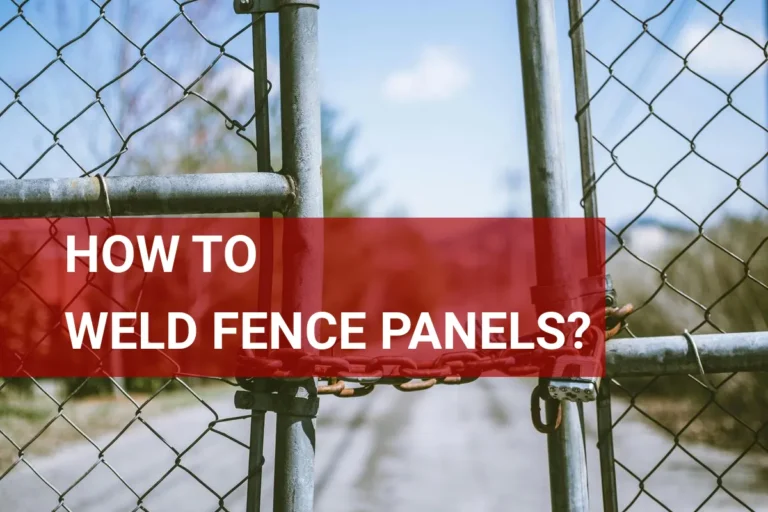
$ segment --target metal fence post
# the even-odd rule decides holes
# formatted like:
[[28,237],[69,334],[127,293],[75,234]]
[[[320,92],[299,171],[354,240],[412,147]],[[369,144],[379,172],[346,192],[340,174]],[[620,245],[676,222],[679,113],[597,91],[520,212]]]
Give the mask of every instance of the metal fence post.
[[[257,172],[272,172],[271,159],[269,117],[269,88],[267,58],[266,14],[252,14],[253,65],[254,71],[255,119],[257,152]],[[265,420],[266,411],[253,409],[251,414],[246,512],[258,512],[261,508],[261,490],[264,459],[263,455]],[[262,256],[259,260],[259,284],[258,297],[259,311],[271,311],[273,259],[273,228],[271,222],[261,222],[259,236]],[[261,219],[270,219],[274,216],[271,210],[258,212]],[[265,381],[255,383],[254,391],[264,391]]]
[[[596,180],[592,139],[592,132],[586,46],[583,23],[582,0],[569,0],[569,13],[571,42],[578,129],[584,209],[585,218],[599,218],[598,211]],[[597,407],[598,448],[600,461],[603,508],[604,512],[618,512],[618,508],[612,427],[611,396],[611,379],[604,379],[598,392]],[[595,275],[603,271],[603,261],[590,261],[590,273]],[[588,243],[595,247],[596,234],[588,232]],[[590,251],[589,256],[597,255],[597,251]]]
[[[554,6],[554,0],[517,0],[517,8],[524,94],[533,216],[537,218],[568,217],[567,186],[562,129],[560,88]],[[580,404],[565,401],[559,404],[562,408],[562,420],[559,428],[548,435],[549,467],[552,511],[586,512],[589,508],[585,448]],[[566,283],[569,275],[561,275],[567,266],[557,264],[568,259],[568,249],[557,242],[556,237],[536,240],[537,262],[545,255],[550,264],[547,269],[539,269],[538,285],[542,286]],[[556,415],[558,404],[547,401],[547,420],[551,423]]]
[[[296,200],[286,213],[286,217],[319,218],[323,217],[323,205],[321,163],[321,111],[318,76],[318,5],[317,1],[291,2],[286,1],[279,8],[281,80],[282,151],[284,172],[295,182]],[[274,512],[309,512],[313,510],[314,488],[315,417],[278,413],[276,428]],[[301,312],[303,316],[320,310],[322,297],[322,226],[318,223],[307,222],[297,225],[287,223],[283,241],[291,244],[292,250],[284,251],[286,272],[283,277],[283,309],[290,312]],[[286,401],[294,397],[317,399],[317,387],[315,378],[299,382],[285,382],[278,392]]]

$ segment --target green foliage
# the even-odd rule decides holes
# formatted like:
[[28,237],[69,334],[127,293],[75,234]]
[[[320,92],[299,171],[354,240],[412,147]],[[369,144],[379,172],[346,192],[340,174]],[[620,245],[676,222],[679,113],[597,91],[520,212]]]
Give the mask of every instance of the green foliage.
[[370,197],[356,197],[355,194],[359,188],[363,174],[361,170],[355,167],[351,161],[351,152],[357,139],[358,131],[356,127],[350,128],[340,135],[336,133],[339,112],[324,106],[322,118],[322,137],[323,157],[322,164],[324,195],[324,213],[326,217],[356,217],[365,212],[365,204]]
[[[220,113],[205,102],[195,99],[195,107],[183,117],[183,130],[142,150],[134,159],[139,174],[178,173],[186,174],[247,171],[255,168],[256,154],[252,146],[234,131],[227,128]],[[365,213],[364,202],[366,198],[360,197],[358,190],[365,175],[351,162],[351,153],[357,137],[357,131],[354,127],[338,133],[339,113],[324,105],[322,120],[322,140],[323,154],[322,167],[324,186],[324,205],[326,217],[355,217]],[[74,398],[115,394],[114,385],[107,379],[92,378],[83,383],[84,379],[64,379],[64,387],[67,395],[75,393]],[[243,99],[231,99],[226,89],[210,89],[210,83],[201,83],[202,94],[215,105],[230,105],[230,110],[242,111],[245,106]],[[125,391],[152,394],[166,384],[167,379],[129,378],[125,380]],[[272,148],[280,148],[280,128],[277,108],[272,109],[271,131],[274,141]],[[279,170],[281,160],[279,152],[275,151],[273,157],[273,166]],[[185,292],[179,291],[180,295],[174,299],[174,303],[184,300]],[[279,98],[272,98],[273,106],[279,106]]]
[[62,386],[61,393],[66,398],[71,396],[75,399],[79,399],[94,396],[110,395],[114,393],[114,386],[110,380],[102,378],[67,378],[62,380]]
[[705,230],[704,236],[691,244],[693,236],[680,241],[665,251],[658,261],[667,263],[665,284],[654,270],[655,279],[643,279],[645,287],[636,282],[624,287],[631,296],[625,297],[642,307],[632,318],[633,332],[639,336],[680,334],[684,328],[702,333],[723,331],[734,332],[768,331],[768,240],[768,221],[763,218],[746,219],[728,218],[713,228]]
[[8,396],[13,394],[27,396],[31,394],[33,390],[33,381],[28,378],[22,378],[17,377],[11,378],[0,379],[0,385],[3,391],[0,394],[0,400],[2,400]]
[[[372,199],[371,194],[361,195],[361,186],[364,185],[365,169],[356,166],[352,161],[352,153],[359,134],[359,128],[354,126],[341,130],[341,112],[324,103],[321,114],[321,129],[322,161],[324,216],[328,218],[345,218],[363,216],[366,211],[366,204]],[[278,149],[282,146],[280,130],[279,106],[280,98],[276,94],[271,100],[271,110],[272,162],[275,169],[282,168],[282,159]]]
[[[62,380],[63,387],[62,392],[66,398],[72,394],[74,399],[79,399],[96,396],[110,396],[119,392],[111,380],[104,378],[70,378]],[[183,386],[176,381],[168,378],[133,377],[123,379],[121,385],[126,392],[133,394],[152,395],[162,388],[163,392],[180,390]],[[209,379],[185,379],[189,385],[197,387],[215,382]]]
[[[121,169],[135,175],[185,174],[255,171],[256,157],[252,121],[247,130],[240,132],[237,125],[226,123],[221,112],[245,124],[253,109],[251,92],[235,98],[230,82],[220,72],[225,68],[217,67],[193,86],[190,94],[158,123],[153,124],[130,141],[128,150],[120,159]],[[330,217],[350,217],[364,215],[367,197],[362,197],[359,190],[365,174],[352,163],[352,151],[357,138],[357,130],[352,128],[339,132],[339,113],[324,105],[322,120],[323,173],[325,216]],[[139,70],[124,77],[120,82],[117,112],[112,112],[120,132],[128,133],[150,121],[149,112],[158,112],[177,99],[179,92],[152,74],[144,75]],[[171,75],[180,76],[204,60],[200,46],[208,45],[195,33],[186,34],[171,32],[173,36],[164,39],[186,48],[185,59],[162,65]],[[74,393],[76,398],[112,394],[116,391],[108,379],[61,379],[66,395]],[[124,41],[117,47],[89,48],[94,65],[128,68],[124,61],[132,49],[130,43]],[[62,19],[61,30],[77,21],[89,23],[85,12],[60,0],[56,4],[57,19]],[[146,12],[124,5],[111,15],[120,19],[122,28],[134,27],[149,21]],[[125,379],[126,390],[144,393],[154,392],[165,383],[165,379]],[[217,2],[206,0],[195,5],[199,18],[216,17],[222,13],[231,16],[230,9]],[[271,133],[276,142],[274,149],[280,148],[279,97],[274,93],[270,98],[272,109]],[[28,317],[23,326],[44,325],[43,321],[26,311],[0,311],[0,314]],[[30,392],[33,383],[26,379],[12,379],[5,387]],[[0,332],[4,338],[13,342],[24,333],[15,332]],[[274,169],[280,169],[280,153],[276,150],[273,156]],[[82,133],[85,139],[97,136],[92,133]],[[157,55],[163,53],[160,47],[155,47]]]
[[[250,139],[254,138],[252,126],[247,131],[239,133],[226,123],[220,112],[210,105],[216,105],[228,112],[247,112],[247,103],[244,98],[232,98],[227,88],[214,88],[210,81],[202,80],[198,92],[209,100],[210,104],[192,96],[185,101],[193,102],[194,107],[185,111],[180,120],[181,131],[169,133],[155,144],[141,149],[140,154],[133,154],[135,168],[138,174],[183,174],[256,171],[256,150]],[[358,128],[354,126],[341,130],[340,112],[324,104],[321,118],[322,166],[324,193],[324,208],[326,217],[354,217],[364,215],[366,210],[365,205],[371,199],[370,195],[361,196],[361,188],[365,174],[363,169],[357,167],[352,160],[352,153],[358,137]],[[279,112],[280,99],[278,95],[272,95],[270,108],[271,157],[273,168],[278,171],[282,168],[281,147],[281,132]]]

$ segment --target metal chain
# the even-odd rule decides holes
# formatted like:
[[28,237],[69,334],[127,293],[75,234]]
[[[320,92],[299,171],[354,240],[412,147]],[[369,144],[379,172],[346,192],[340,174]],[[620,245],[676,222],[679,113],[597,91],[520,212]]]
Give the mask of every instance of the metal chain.
[[[419,361],[403,356],[385,356],[371,357],[357,356],[337,357],[314,355],[292,349],[278,349],[270,352],[269,357],[254,357],[251,353],[240,358],[241,369],[245,371],[257,371],[266,378],[291,379],[297,372],[304,375],[325,375],[332,371],[335,376],[324,379],[329,384],[318,387],[318,395],[334,395],[342,398],[368,396],[376,386],[389,385],[402,392],[424,391],[438,385],[463,385],[476,381],[481,375],[496,372],[509,376],[532,376],[540,374],[540,368],[530,363],[532,359],[545,357],[542,349],[521,356],[518,351],[510,349],[500,351],[479,349],[445,354],[428,361]],[[620,307],[610,307],[602,308],[591,316],[604,314],[607,320],[606,341],[620,332],[632,310],[631,304]],[[575,349],[560,349],[559,354],[577,355],[579,351]],[[504,341],[500,335],[494,335],[492,341]],[[347,387],[346,383],[353,383],[359,386]],[[246,387],[249,379],[242,379]]]

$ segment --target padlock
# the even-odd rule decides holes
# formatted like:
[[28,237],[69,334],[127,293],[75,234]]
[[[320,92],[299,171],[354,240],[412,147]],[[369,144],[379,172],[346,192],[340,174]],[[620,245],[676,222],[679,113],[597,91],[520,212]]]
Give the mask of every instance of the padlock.
[[[603,373],[602,362],[604,360],[605,346],[604,336],[598,327],[591,326],[585,334],[590,334],[594,335],[595,352],[589,356],[562,356],[557,358],[555,366],[552,371],[553,375],[560,376],[548,380],[546,384],[549,396],[557,400],[564,400],[580,402],[588,402],[596,400],[601,379],[599,375]],[[566,377],[569,368],[573,368],[575,366],[582,370],[576,375]]]
[[548,381],[547,386],[548,395],[554,399],[559,401],[590,402],[596,400],[598,392],[600,379],[588,379],[577,378],[569,380],[552,379]]
[[[601,378],[599,376],[605,371],[601,366],[605,352],[605,335],[598,328],[591,326],[584,335],[591,333],[594,337],[595,351],[591,356],[563,356],[558,358],[552,373],[558,377],[545,380],[547,394],[552,398],[559,401],[565,400],[577,402],[589,402],[597,399]],[[610,276],[606,274],[605,279],[606,292],[605,301],[605,307],[615,307],[617,303],[617,297]],[[578,375],[566,377],[568,367],[579,366],[581,370]],[[606,330],[610,327],[606,325]]]

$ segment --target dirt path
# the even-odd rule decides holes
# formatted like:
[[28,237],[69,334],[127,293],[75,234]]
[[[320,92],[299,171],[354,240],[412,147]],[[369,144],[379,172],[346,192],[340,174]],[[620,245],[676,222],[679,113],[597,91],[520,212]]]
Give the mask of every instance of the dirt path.
[[[363,399],[323,398],[318,424],[316,494],[316,510],[323,512],[403,512],[433,510],[464,512],[521,510],[534,512],[550,510],[545,437],[533,431],[527,408],[531,384],[521,380],[487,379],[465,386],[445,386],[420,393],[405,394],[386,387]],[[187,452],[181,453],[218,417],[205,407],[193,407],[149,422],[154,431],[137,422],[107,447],[116,434],[96,439],[104,451],[101,464],[98,449],[86,444],[73,445],[51,457],[30,457],[28,462],[40,476],[22,463],[0,481],[0,508],[17,512],[53,511],[59,504],[58,495],[41,480],[40,475],[64,495],[63,502],[71,512],[125,512],[137,509],[138,495],[145,497],[140,503],[146,511],[213,512],[222,509],[234,512],[244,511],[244,488],[236,486],[245,476],[248,450],[219,433],[209,432]],[[645,487],[664,507],[642,493],[630,510],[645,511],[663,510],[692,511],[717,488],[716,478],[678,447],[645,483]],[[615,437],[617,459],[643,477],[673,446],[673,440],[640,419],[629,417]],[[768,510],[768,495],[759,492],[759,472],[767,466],[766,458],[751,454],[732,468],[722,484],[755,511]],[[592,510],[601,510],[598,463],[594,435],[594,408],[587,412]],[[267,421],[263,510],[270,510],[274,423],[272,416]],[[689,447],[692,453],[716,470],[723,471],[737,455],[704,447]],[[623,510],[639,492],[637,480],[618,467],[619,505]],[[747,510],[720,489],[701,510]],[[247,442],[247,420],[217,422],[216,429],[242,442]],[[212,403],[219,419],[243,415],[228,400]],[[166,443],[180,452],[181,467],[173,467],[178,455]]]

